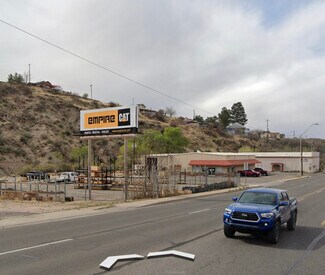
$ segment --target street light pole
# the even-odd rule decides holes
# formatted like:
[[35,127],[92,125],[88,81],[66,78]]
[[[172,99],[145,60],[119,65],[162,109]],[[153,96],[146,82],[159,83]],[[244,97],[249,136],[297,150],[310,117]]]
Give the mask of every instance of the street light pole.
[[312,123],[300,136],[300,166],[301,166],[300,168],[301,176],[303,176],[303,155],[302,140],[303,135],[313,126],[315,125],[316,126],[319,124],[317,123]]

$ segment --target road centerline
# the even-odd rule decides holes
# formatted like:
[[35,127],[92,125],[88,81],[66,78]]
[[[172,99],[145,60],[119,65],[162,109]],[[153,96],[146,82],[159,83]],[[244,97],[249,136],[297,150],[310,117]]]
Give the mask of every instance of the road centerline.
[[187,213],[188,215],[200,213],[205,212],[210,210],[210,208],[208,208],[200,210]]
[[65,242],[71,241],[74,239],[65,239],[63,240],[62,240],[46,243],[38,245],[22,248],[14,250],[3,252],[0,253],[0,256],[6,255],[8,254],[12,254],[18,252],[29,250],[42,247],[53,245]]

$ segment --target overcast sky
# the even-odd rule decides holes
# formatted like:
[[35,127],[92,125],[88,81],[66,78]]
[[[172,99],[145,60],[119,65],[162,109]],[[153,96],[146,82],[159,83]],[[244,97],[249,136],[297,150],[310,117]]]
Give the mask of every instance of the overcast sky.
[[[217,115],[223,107],[231,108],[233,103],[242,102],[248,117],[247,128],[266,130],[266,120],[269,120],[269,130],[283,133],[288,137],[299,136],[313,123],[320,124],[309,129],[305,137],[325,138],[325,40],[325,1],[299,0],[261,1],[154,0],[64,0],[48,1],[0,0],[0,19],[122,75],[170,96],[163,96],[75,57],[0,22],[0,80],[6,81],[9,73],[17,72],[22,74],[28,71],[28,64],[31,64],[31,82],[47,80],[60,86],[67,91],[90,94],[90,84],[93,84],[93,98],[106,102],[112,101],[127,105],[142,103],[153,109],[163,109],[170,106],[174,108],[179,116],[193,117],[193,112],[204,117]],[[169,97],[184,101],[187,105]]]

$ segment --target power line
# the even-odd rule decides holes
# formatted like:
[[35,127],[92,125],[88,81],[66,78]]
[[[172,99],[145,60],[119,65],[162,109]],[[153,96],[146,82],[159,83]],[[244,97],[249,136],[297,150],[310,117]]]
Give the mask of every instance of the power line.
[[93,61],[89,59],[83,57],[79,55],[53,43],[47,40],[33,34],[16,26],[5,21],[1,19],[0,18],[0,22],[1,22],[32,37],[37,39],[56,48],[84,61],[102,69],[128,81],[143,87],[144,88],[151,91],[176,101],[193,108],[195,108],[212,115],[216,115],[215,114],[210,112],[191,104],[177,98],[173,97],[169,95],[164,92],[160,91],[145,84],[130,78],[122,74],[112,70]]

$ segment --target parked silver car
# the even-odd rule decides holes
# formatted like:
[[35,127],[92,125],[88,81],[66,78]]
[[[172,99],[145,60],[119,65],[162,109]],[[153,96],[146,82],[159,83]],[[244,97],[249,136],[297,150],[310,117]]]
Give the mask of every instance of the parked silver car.
[[78,174],[75,172],[64,172],[60,173],[60,174],[58,182],[59,181],[65,181],[73,183],[76,182],[78,178]]

